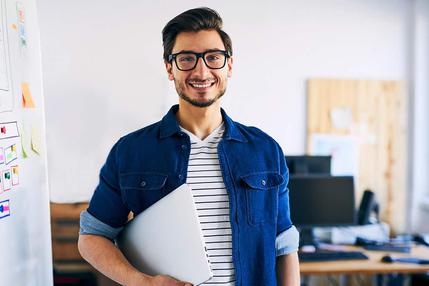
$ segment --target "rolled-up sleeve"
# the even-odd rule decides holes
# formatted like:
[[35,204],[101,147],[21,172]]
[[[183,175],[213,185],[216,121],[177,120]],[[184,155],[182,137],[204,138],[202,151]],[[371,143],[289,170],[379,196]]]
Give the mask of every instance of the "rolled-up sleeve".
[[97,235],[105,237],[113,241],[123,228],[124,227],[114,228],[109,225],[104,223],[96,218],[86,211],[83,211],[80,216],[80,229],[79,234],[84,234],[82,235],[88,234]]
[[291,226],[290,228],[277,235],[276,240],[276,256],[286,255],[294,252],[298,251],[299,243],[299,233],[295,226]]

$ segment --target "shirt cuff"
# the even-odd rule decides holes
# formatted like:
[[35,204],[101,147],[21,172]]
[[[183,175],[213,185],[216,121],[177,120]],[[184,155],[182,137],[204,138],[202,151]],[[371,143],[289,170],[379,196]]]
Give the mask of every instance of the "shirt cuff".
[[121,230],[122,231],[123,227],[115,228],[99,220],[86,211],[83,211],[80,215],[80,229],[79,234],[90,234],[102,236],[107,238],[111,240],[114,240]]
[[276,243],[276,256],[280,256],[290,254],[290,253],[297,252],[299,247],[299,233],[295,226],[291,226],[290,228],[277,235],[275,245]]

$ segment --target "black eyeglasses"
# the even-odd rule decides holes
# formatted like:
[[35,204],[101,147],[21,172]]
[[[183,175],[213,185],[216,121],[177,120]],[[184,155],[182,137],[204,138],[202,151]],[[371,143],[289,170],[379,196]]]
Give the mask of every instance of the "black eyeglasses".
[[192,70],[196,67],[199,58],[202,58],[206,66],[211,69],[220,69],[224,67],[226,63],[226,59],[230,57],[227,51],[217,50],[211,50],[201,53],[189,52],[191,51],[181,52],[169,55],[168,59],[170,63],[174,60],[178,69],[182,71],[188,71]]

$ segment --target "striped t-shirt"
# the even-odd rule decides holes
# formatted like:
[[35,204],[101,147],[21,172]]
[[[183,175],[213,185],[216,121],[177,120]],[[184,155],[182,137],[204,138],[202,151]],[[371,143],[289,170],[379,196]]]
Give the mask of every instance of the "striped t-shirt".
[[191,144],[191,150],[189,160],[187,178],[187,184],[191,187],[207,250],[208,257],[213,271],[213,278],[200,285],[235,285],[235,274],[232,259],[232,241],[230,219],[229,199],[227,191],[223,181],[217,150],[218,143],[221,141],[224,130],[224,123],[214,130],[210,135],[203,140],[200,139],[190,132],[181,127],[181,130],[190,136]]

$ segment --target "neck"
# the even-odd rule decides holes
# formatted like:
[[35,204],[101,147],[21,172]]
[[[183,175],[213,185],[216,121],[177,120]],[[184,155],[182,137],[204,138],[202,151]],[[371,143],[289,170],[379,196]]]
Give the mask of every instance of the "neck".
[[220,109],[220,105],[219,101],[215,102],[211,106],[202,108],[200,107],[196,107],[183,100],[179,99],[179,109],[176,114],[176,117],[180,125],[184,128],[189,131],[202,140],[212,133],[222,122],[222,117]]

